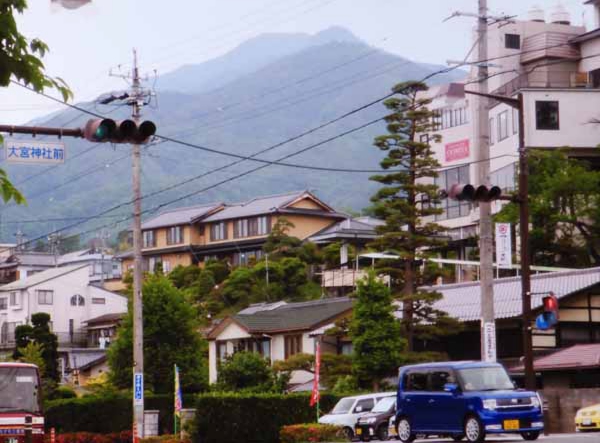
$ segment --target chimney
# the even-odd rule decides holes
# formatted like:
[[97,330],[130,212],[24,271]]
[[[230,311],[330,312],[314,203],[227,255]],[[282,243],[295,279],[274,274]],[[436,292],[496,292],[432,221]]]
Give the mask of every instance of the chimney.
[[545,23],[545,11],[538,5],[536,5],[532,7],[532,8],[528,13],[528,17],[529,21],[536,22]]

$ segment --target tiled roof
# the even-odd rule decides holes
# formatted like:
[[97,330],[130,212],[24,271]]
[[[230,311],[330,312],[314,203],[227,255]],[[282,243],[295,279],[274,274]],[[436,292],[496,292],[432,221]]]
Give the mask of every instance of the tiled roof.
[[364,222],[348,218],[323,229],[310,237],[311,240],[316,240],[347,235],[360,236],[372,238],[376,237],[375,224],[368,224]]
[[[535,370],[542,371],[576,369],[589,368],[600,368],[600,343],[594,343],[592,344],[579,344],[568,348],[562,349],[549,355],[537,358],[533,361]],[[513,368],[511,371],[516,373],[524,371],[524,367],[521,365]]]
[[213,203],[209,204],[190,207],[178,208],[166,211],[146,221],[142,225],[142,229],[153,229],[163,227],[187,224],[191,223],[193,220],[203,216],[222,205],[219,203]]
[[260,311],[253,314],[243,315],[238,314],[233,317],[234,320],[240,323],[251,333],[264,333],[280,331],[307,330],[314,328],[322,323],[340,315],[352,308],[352,299],[345,297],[325,299],[315,301],[296,303],[289,303],[268,311]]
[[[542,299],[544,295],[551,291],[560,299],[565,296],[600,283],[600,268],[590,268],[578,270],[540,274],[531,276],[532,310],[542,306]],[[478,321],[480,317],[480,282],[468,282],[470,283],[455,284],[429,287],[425,289],[434,290],[442,294],[443,298],[435,303],[435,308],[447,312],[451,317],[464,321]],[[521,294],[521,277],[512,277],[494,280],[494,303],[495,315],[498,319],[515,317],[522,315]]]
[[210,222],[233,219],[272,213],[306,194],[311,195],[308,191],[296,191],[288,193],[270,196],[258,197],[245,202],[230,205],[226,205],[224,209],[204,219],[205,222]]
[[88,326],[92,324],[102,323],[117,322],[123,319],[126,315],[126,313],[108,313],[110,314],[105,314],[88,320],[83,322],[88,324]]
[[83,265],[65,266],[62,267],[52,268],[35,274],[23,280],[19,280],[6,285],[0,286],[0,291],[13,291],[28,288],[37,285],[46,281],[52,280],[61,276],[83,268],[88,268],[87,264]]
[[54,255],[47,253],[23,252],[19,252],[14,255],[14,257],[20,264],[28,266],[55,266],[55,259]]

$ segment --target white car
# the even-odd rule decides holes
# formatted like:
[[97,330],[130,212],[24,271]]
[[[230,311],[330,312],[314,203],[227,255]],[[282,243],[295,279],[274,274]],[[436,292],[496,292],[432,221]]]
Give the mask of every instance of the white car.
[[319,423],[324,424],[329,424],[342,427],[347,437],[351,439],[354,437],[354,428],[359,417],[371,411],[377,402],[383,398],[396,396],[396,392],[381,392],[381,393],[362,395],[342,398],[329,413],[323,416],[319,419]]

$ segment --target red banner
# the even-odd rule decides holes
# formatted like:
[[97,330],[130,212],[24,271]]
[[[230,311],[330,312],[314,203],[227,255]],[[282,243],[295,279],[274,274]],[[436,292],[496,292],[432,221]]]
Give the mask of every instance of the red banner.
[[320,341],[317,341],[316,345],[315,362],[315,370],[313,387],[310,399],[310,407],[314,406],[319,403],[320,397],[319,386],[320,376],[321,356],[321,352]]
[[469,139],[465,139],[456,142],[450,143],[445,145],[445,161],[448,162],[468,158],[470,154],[470,146]]

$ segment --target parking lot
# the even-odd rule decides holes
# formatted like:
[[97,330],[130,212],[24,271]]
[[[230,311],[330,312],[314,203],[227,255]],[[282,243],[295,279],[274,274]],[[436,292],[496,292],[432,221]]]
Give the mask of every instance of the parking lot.
[[[596,432],[594,433],[558,434],[547,436],[541,436],[537,441],[545,443],[568,443],[572,442],[591,443],[596,443],[600,441],[600,433]],[[498,437],[487,437],[486,442],[508,443],[517,442],[525,442],[520,436],[500,436]],[[419,439],[415,440],[415,443],[443,443],[454,442],[450,439],[438,439],[433,437],[426,439]],[[393,442],[398,443],[400,440],[389,440],[390,443]]]

